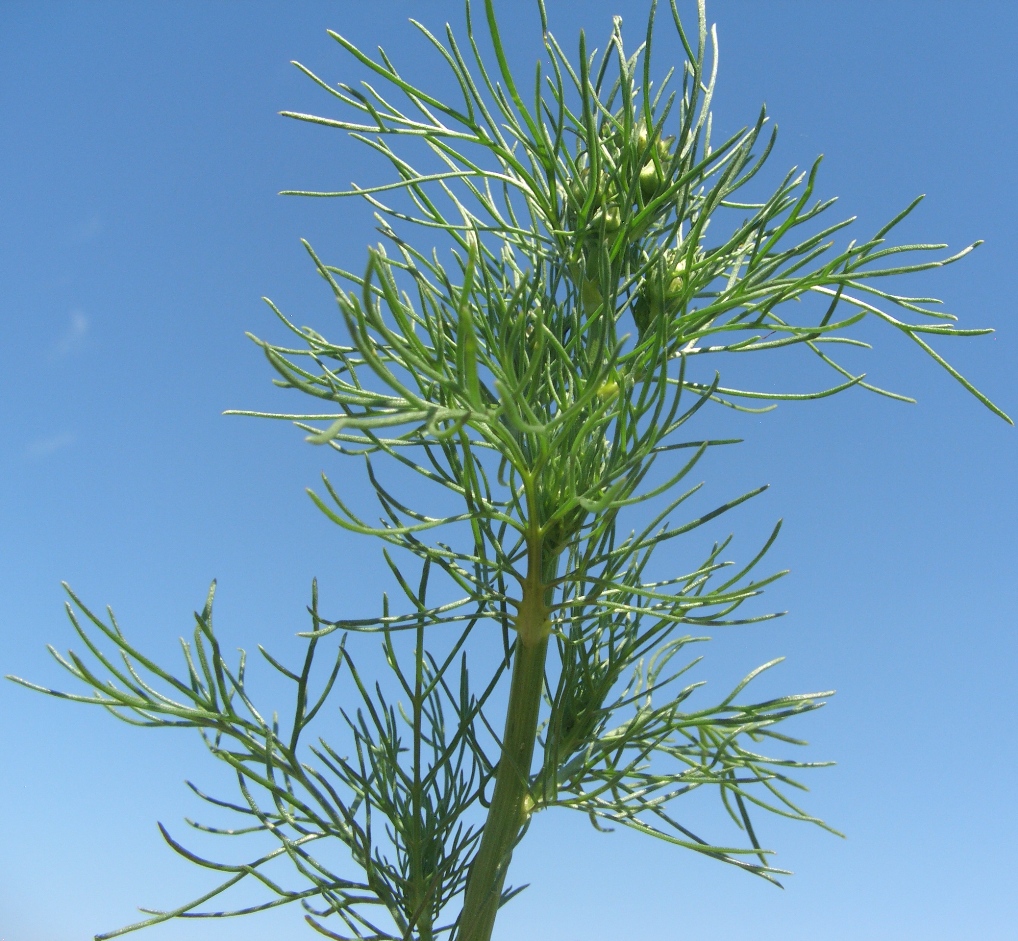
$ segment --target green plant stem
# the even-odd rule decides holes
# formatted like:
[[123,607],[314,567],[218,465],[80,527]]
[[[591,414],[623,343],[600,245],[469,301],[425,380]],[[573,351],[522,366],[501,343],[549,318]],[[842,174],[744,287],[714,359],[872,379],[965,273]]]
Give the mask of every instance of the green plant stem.
[[500,760],[496,771],[495,784],[480,845],[469,874],[457,941],[489,941],[492,932],[513,850],[530,815],[532,806],[529,793],[529,778],[536,740],[549,638],[548,605],[550,599],[548,585],[554,579],[557,557],[541,560],[539,551],[532,553],[516,625],[517,635],[509,699]]

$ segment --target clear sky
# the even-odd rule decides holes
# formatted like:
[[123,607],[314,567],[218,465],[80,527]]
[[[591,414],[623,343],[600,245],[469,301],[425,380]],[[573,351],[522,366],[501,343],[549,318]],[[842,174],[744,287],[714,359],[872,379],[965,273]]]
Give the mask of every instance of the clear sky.
[[[213,576],[219,579],[218,623],[227,645],[291,650],[315,575],[331,611],[373,610],[387,578],[377,548],[342,534],[303,495],[326,466],[340,486],[362,487],[288,426],[220,416],[223,408],[292,408],[244,330],[279,337],[261,294],[327,333],[340,333],[336,316],[297,239],[307,236],[326,260],[359,269],[374,234],[363,206],[277,197],[280,188],[337,188],[378,178],[385,170],[335,132],[286,121],[275,112],[333,107],[288,61],[298,58],[335,82],[362,77],[324,31],[333,27],[370,49],[380,42],[412,76],[435,68],[406,19],[461,23],[459,2],[6,2],[0,3],[0,643],[0,671],[67,687],[44,645],[80,646],[62,612],[61,579],[97,609],[108,603],[140,646],[171,663]],[[735,870],[631,834],[597,835],[582,818],[540,816],[514,861],[513,880],[532,884],[502,915],[496,938],[571,941],[749,935],[762,941],[1015,938],[1018,749],[1013,718],[1018,647],[1018,437],[904,340],[883,330],[866,366],[872,378],[920,400],[907,406],[858,392],[742,421],[746,444],[701,466],[719,497],[766,481],[769,493],[725,520],[746,545],[778,516],[787,521],[770,563],[793,570],[768,599],[784,620],[720,634],[700,671],[716,690],[776,654],[789,657],[772,682],[777,692],[837,688],[830,706],[798,723],[814,758],[839,762],[810,776],[806,806],[848,834],[846,841],[804,826],[761,820],[761,837],[795,873],[782,892]],[[827,154],[819,186],[867,235],[921,192],[929,197],[901,234],[906,240],[987,243],[963,262],[910,285],[943,298],[966,326],[995,326],[996,335],[938,347],[1005,410],[1018,415],[1017,265],[1018,7],[1009,2],[718,2],[707,9],[721,40],[717,125],[734,131],[765,102],[781,129],[773,172]],[[161,844],[156,819],[179,832],[196,807],[182,780],[220,781],[195,736],[130,729],[101,712],[46,699],[0,683],[0,940],[76,941],[135,920],[135,905],[167,907],[198,894],[207,879]],[[620,12],[634,41],[644,24],[644,2],[547,0],[553,32],[570,49],[581,24],[599,47]],[[149,932],[161,941],[316,936],[287,909],[239,921],[170,923]],[[530,71],[540,32],[531,4],[496,0],[513,56]]]

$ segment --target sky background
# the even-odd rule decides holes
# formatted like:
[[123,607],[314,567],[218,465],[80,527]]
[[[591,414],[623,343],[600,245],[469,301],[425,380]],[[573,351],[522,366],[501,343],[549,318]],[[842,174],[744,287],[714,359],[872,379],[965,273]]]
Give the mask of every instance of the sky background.
[[[280,188],[339,188],[385,178],[386,168],[339,133],[278,118],[279,109],[337,112],[331,101],[287,63],[297,58],[334,82],[362,77],[324,30],[333,27],[369,49],[381,42],[407,74],[445,83],[406,18],[461,24],[460,3],[0,2],[0,664],[1,671],[68,688],[44,647],[75,645],[62,609],[61,579],[98,610],[111,603],[125,631],[157,660],[171,663],[212,578],[219,578],[217,620],[225,645],[290,652],[316,575],[326,611],[372,613],[388,580],[378,548],[337,531],[303,494],[325,468],[339,486],[363,493],[362,478],[286,424],[220,416],[223,408],[301,408],[270,384],[270,369],[244,331],[282,339],[260,295],[329,335],[340,336],[338,318],[297,239],[307,237],[326,260],[358,270],[374,237],[369,213],[357,203],[280,198]],[[772,656],[788,655],[766,690],[838,689],[829,707],[798,722],[813,759],[835,759],[838,767],[810,774],[805,806],[849,835],[845,841],[804,825],[761,818],[757,832],[795,874],[782,892],[741,872],[632,834],[597,835],[581,816],[541,814],[514,860],[511,879],[532,885],[502,913],[495,937],[579,941],[745,934],[768,939],[1004,939],[1016,936],[1014,681],[1018,664],[1018,437],[901,337],[873,330],[879,348],[864,358],[870,377],[920,400],[910,407],[858,391],[745,419],[715,412],[703,422],[748,439],[697,468],[717,501],[764,482],[771,490],[724,520],[744,559],[778,516],[786,526],[767,563],[793,571],[767,597],[783,620],[719,633],[698,673],[717,693]],[[826,153],[817,193],[840,196],[839,215],[859,215],[855,236],[867,236],[921,192],[930,196],[901,231],[903,241],[987,242],[961,264],[906,283],[916,293],[934,293],[968,326],[994,326],[996,335],[937,346],[1006,411],[1018,415],[1016,154],[1018,6],[1003,2],[725,2],[710,5],[722,48],[715,122],[724,131],[752,122],[763,100],[781,128],[769,178]],[[99,711],[51,700],[0,683],[0,940],[76,941],[136,920],[135,906],[169,907],[200,893],[209,880],[162,844],[155,820],[182,832],[181,818],[200,812],[182,780],[221,781],[194,734],[133,730]],[[602,48],[614,13],[622,13],[634,46],[643,30],[645,3],[547,0],[553,33],[571,50],[580,26]],[[160,941],[316,937],[291,909],[238,921],[169,923],[149,931]],[[497,2],[511,55],[528,76],[539,47],[538,19],[528,3]],[[800,357],[759,363],[765,387],[803,389],[816,378]]]

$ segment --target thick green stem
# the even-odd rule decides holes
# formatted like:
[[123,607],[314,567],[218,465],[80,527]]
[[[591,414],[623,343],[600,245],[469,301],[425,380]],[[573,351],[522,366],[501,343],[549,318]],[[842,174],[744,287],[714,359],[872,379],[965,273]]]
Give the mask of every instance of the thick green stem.
[[529,778],[536,740],[549,636],[547,585],[554,576],[555,559],[541,561],[539,552],[531,556],[530,567],[516,624],[517,635],[507,715],[493,793],[478,852],[470,868],[457,941],[489,941],[492,932],[513,850],[530,815]]

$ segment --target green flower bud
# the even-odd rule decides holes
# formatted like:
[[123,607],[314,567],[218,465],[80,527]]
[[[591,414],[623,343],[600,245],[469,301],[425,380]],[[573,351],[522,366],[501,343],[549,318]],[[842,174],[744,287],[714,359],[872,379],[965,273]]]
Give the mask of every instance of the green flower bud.
[[660,318],[673,316],[680,308],[687,293],[688,283],[685,258],[676,258],[672,255],[665,270],[648,274],[641,287],[639,295],[632,309],[640,341]]
[[589,172],[587,168],[583,168],[579,172],[577,177],[568,179],[565,186],[566,192],[566,199],[572,208],[577,209],[585,202],[587,196],[588,188]]
[[652,160],[645,164],[640,173],[639,182],[641,194],[644,205],[651,201],[658,193],[664,180],[663,168],[658,165]]
[[598,398],[604,401],[609,401],[615,398],[620,392],[619,376],[617,374],[604,382],[599,388],[597,392]]
[[619,208],[615,205],[610,205],[604,209],[600,209],[594,214],[592,222],[595,226],[602,227],[606,233],[614,233],[621,227],[621,214]]
[[[671,160],[670,148],[671,138],[664,140],[658,141],[656,145],[656,156],[645,163],[640,173],[639,182],[644,205],[665,191],[668,181],[667,176],[667,170]],[[644,143],[641,150],[647,145]]]

